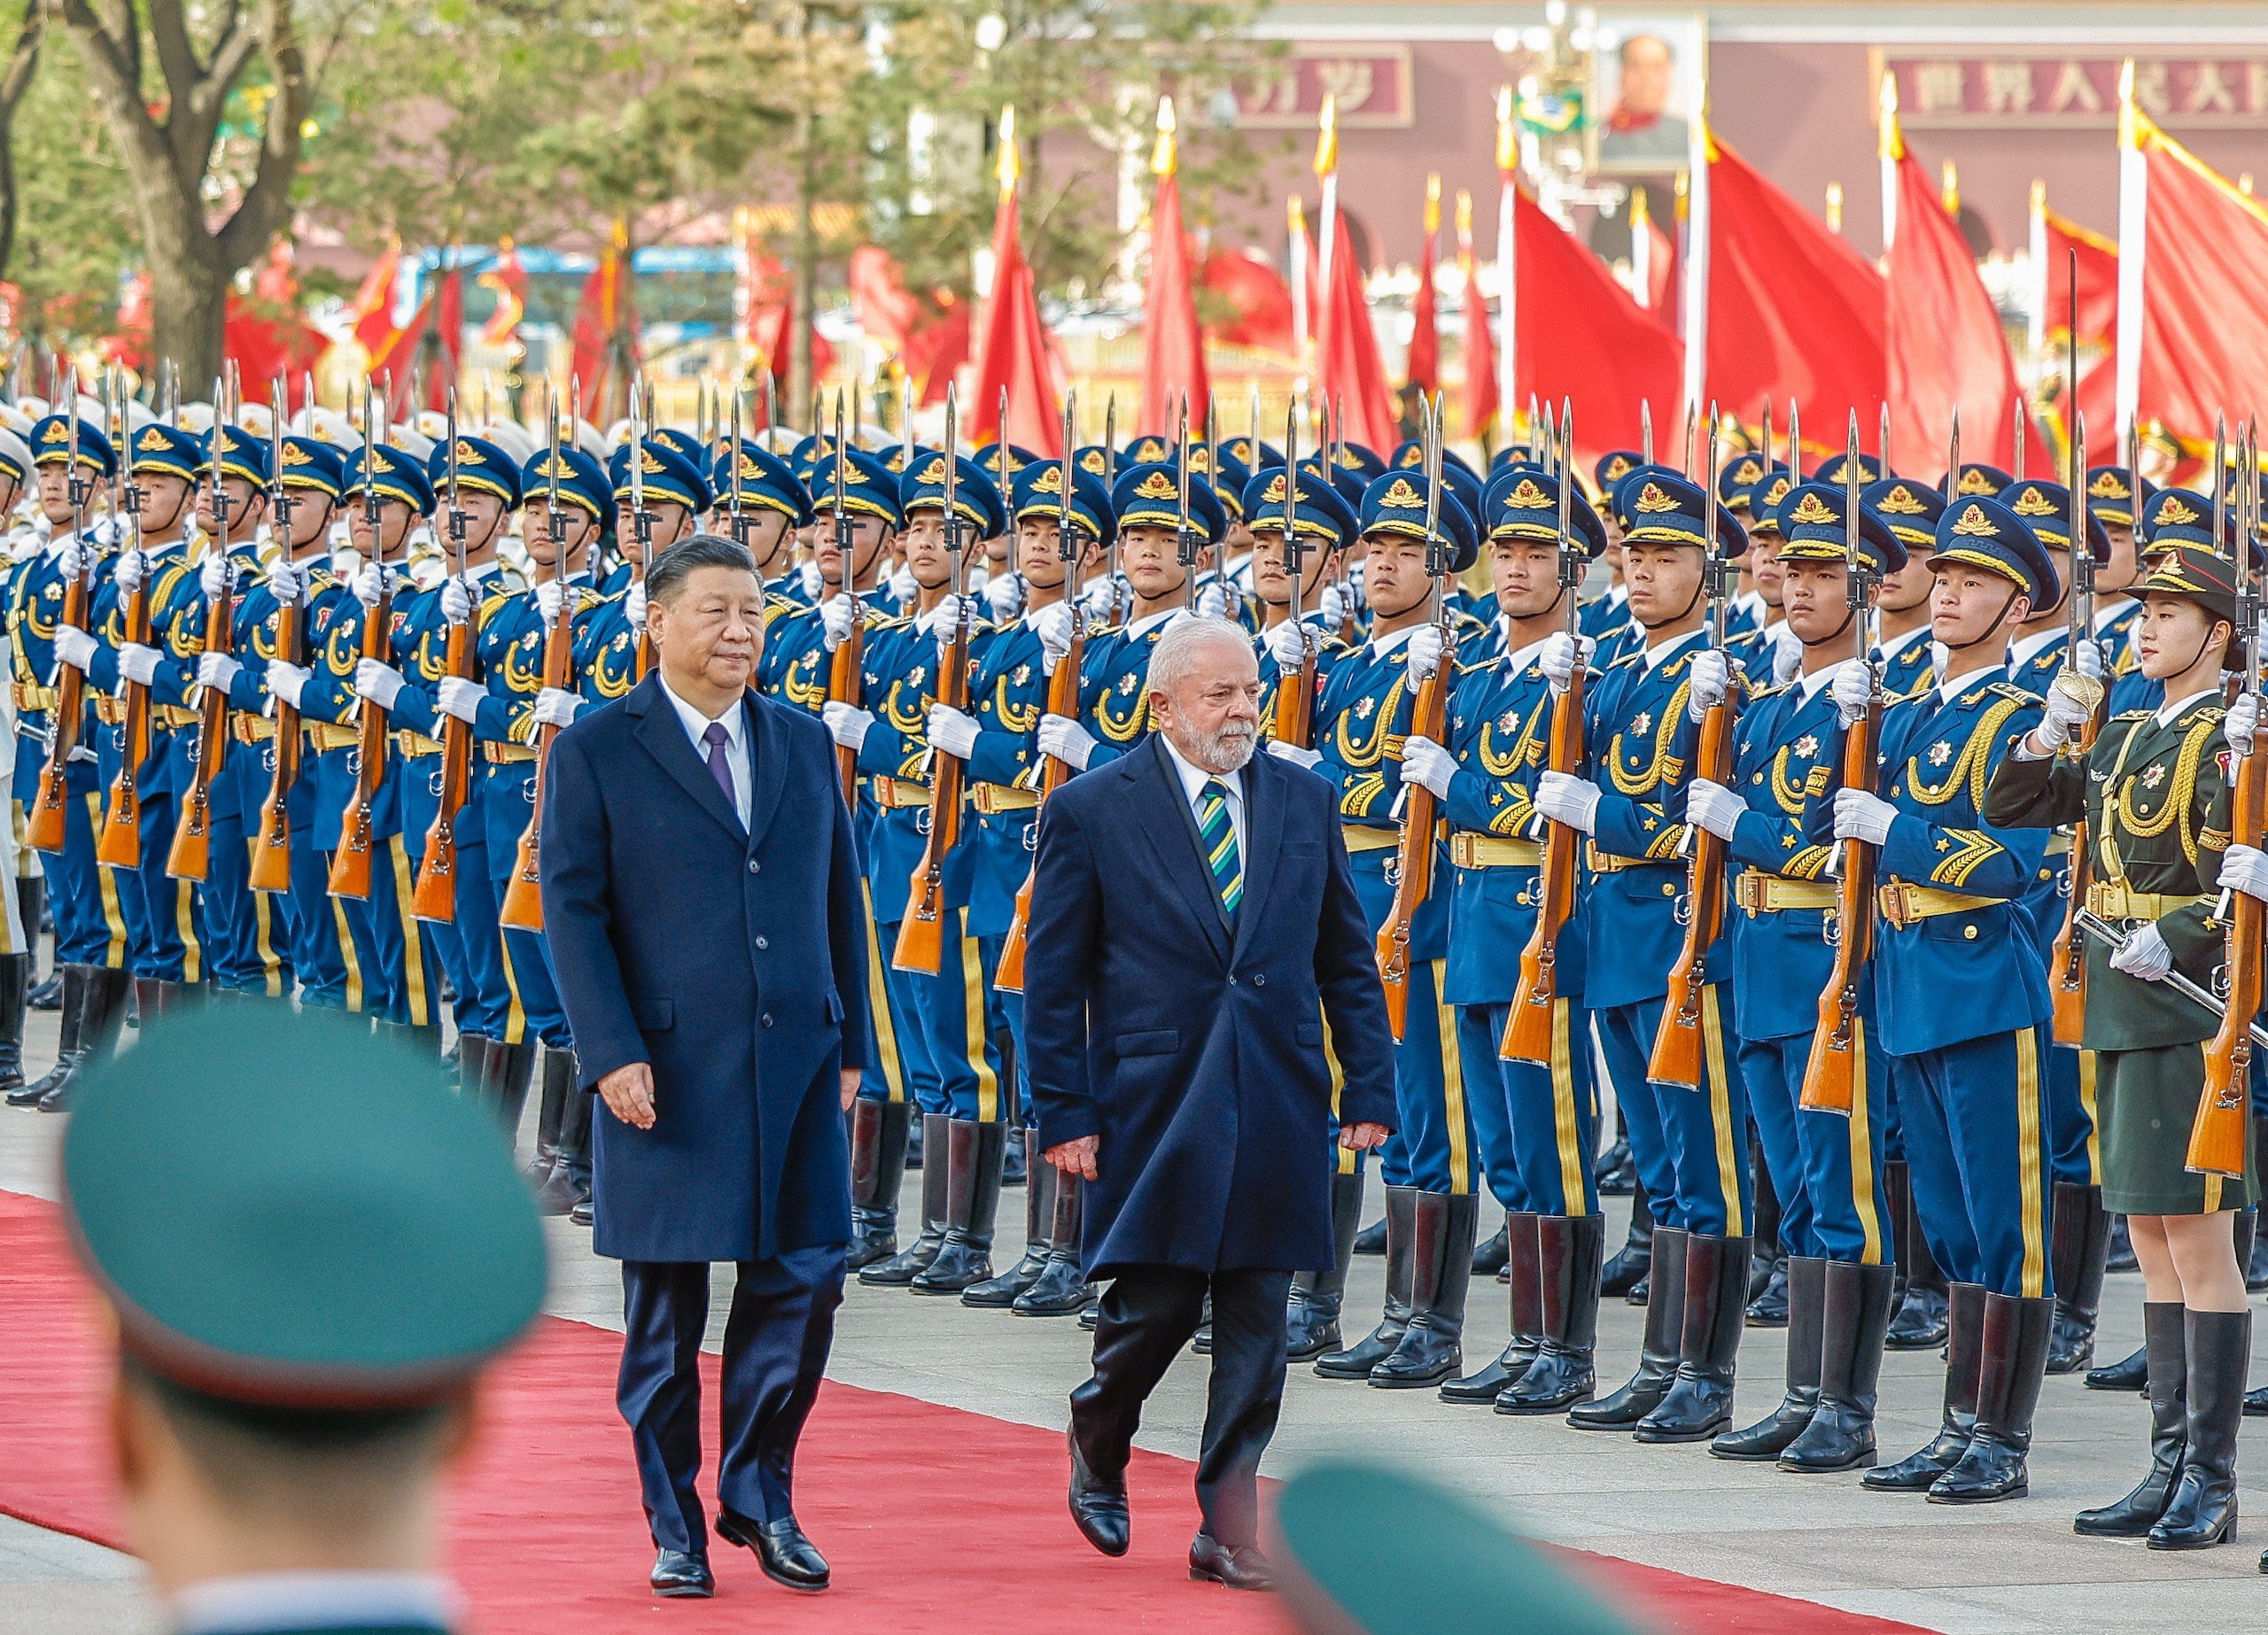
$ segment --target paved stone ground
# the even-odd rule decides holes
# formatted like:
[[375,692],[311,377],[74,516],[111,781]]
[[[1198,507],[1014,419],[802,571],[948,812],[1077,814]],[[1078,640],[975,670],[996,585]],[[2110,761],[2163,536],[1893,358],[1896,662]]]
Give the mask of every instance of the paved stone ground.
[[[2122,1493],[2141,1469],[2145,1417],[2140,1398],[2084,1391],[2074,1376],[2047,1382],[2027,1499],[1974,1511],[1863,1493],[1855,1476],[1807,1478],[1713,1460],[1702,1448],[1647,1449],[1624,1438],[1576,1433],[1556,1420],[1515,1420],[1439,1404],[1429,1392],[1384,1392],[1294,1371],[1268,1468],[1279,1474],[1321,1452],[1368,1451],[1431,1471],[1543,1538],[1950,1632],[2029,1631],[2097,1628],[2170,1634],[2268,1627],[2268,1584],[2255,1570],[2268,1528],[2244,1526],[2237,1546],[2182,1556],[2075,1537],[2070,1514]],[[1082,1337],[1071,1321],[1028,1320],[853,1284],[842,1312],[830,1374],[846,1382],[1034,1425],[1061,1426],[1068,1391],[1085,1374]],[[0,1516],[0,1626],[21,1635],[141,1635],[158,1627],[130,1559],[100,1547]],[[1907,1353],[1886,1360],[1878,1428],[1887,1457],[1899,1456],[1927,1438],[1936,1424],[1942,1373],[1934,1355]],[[612,1267],[590,1256],[587,1234],[555,1221],[554,1313],[618,1329],[620,1284]],[[59,1118],[0,1112],[0,1187],[51,1196]],[[1177,1366],[1152,1401],[1143,1445],[1193,1459],[1203,1408],[1204,1361],[1192,1356]],[[1739,1416],[1759,1418],[1779,1396],[1781,1336],[1751,1329],[1742,1348]],[[2100,1352],[2116,1358],[2139,1343],[2139,1279],[2110,1278]],[[1640,1313],[1615,1301],[1601,1315],[1602,1374],[1618,1384],[1636,1356]],[[1503,1288],[1488,1282],[1475,1287],[1468,1340],[1474,1359],[1503,1344]],[[2246,1508],[2268,1518],[2268,1437],[2248,1421]],[[1382,1261],[1358,1260],[1349,1296],[1350,1313],[1374,1314],[1381,1293]],[[1020,1251],[1022,1193],[1006,1194],[998,1258],[1003,1265]],[[53,1015],[35,1012],[31,1058],[43,1065],[53,1053]],[[1092,1608],[1091,1622],[1067,1616],[1066,1628],[1104,1626],[1109,1609]]]

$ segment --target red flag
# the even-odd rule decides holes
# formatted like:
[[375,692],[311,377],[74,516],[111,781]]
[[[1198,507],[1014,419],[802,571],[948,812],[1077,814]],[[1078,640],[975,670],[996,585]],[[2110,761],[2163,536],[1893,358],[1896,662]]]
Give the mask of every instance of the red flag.
[[2070,321],[2074,258],[2076,261],[2079,339],[2082,345],[2112,346],[2116,335],[2118,267],[2117,244],[2048,208],[2036,189],[2040,223],[2039,252],[2043,263],[2045,283],[2042,304],[2047,337],[2060,337]]
[[[1050,459],[1060,455],[1060,396],[1050,341],[1039,313],[1031,274],[1021,249],[1017,191],[1019,174],[1012,110],[1004,114],[999,131],[999,194],[993,244],[994,274],[991,290],[976,328],[975,398],[964,432],[976,446],[1002,438]],[[1008,393],[1008,426],[1000,428],[998,404],[1003,389]]]
[[1437,328],[1433,280],[1440,217],[1440,177],[1430,174],[1425,207],[1423,252],[1418,268],[1418,285],[1412,302],[1412,329],[1406,365],[1406,382],[1430,394],[1440,385],[1440,349]]
[[1882,276],[1852,249],[1710,132],[1707,179],[1707,286],[1705,396],[1743,415],[1795,399],[1816,448],[1841,449],[1848,415],[1855,408],[1862,426],[1875,425],[1886,391],[1885,295]]
[[[611,240],[581,291],[573,329],[572,366],[583,395],[577,411],[586,418],[596,418],[601,404],[608,401],[610,365],[617,361],[617,336],[625,340],[634,360],[637,324],[625,223],[617,222]],[[612,384],[625,395],[630,383],[626,376]]]
[[394,324],[395,285],[400,261],[400,248],[398,244],[391,244],[368,272],[354,298],[353,337],[373,360],[390,351],[400,332]]
[[950,383],[971,355],[972,321],[970,303],[954,298],[949,291],[940,291],[938,298],[943,314],[909,337],[902,357],[908,377],[917,383],[918,399],[922,407],[942,403]]
[[[2014,461],[2014,414],[2024,399],[1998,314],[1977,271],[1974,255],[1931,179],[1901,139],[1893,113],[1884,111],[1883,141],[1895,168],[1897,197],[1894,233],[1885,259],[1887,378],[1891,406],[1891,446],[1913,470],[1933,471],[1942,465],[1956,407],[1963,428],[1963,453],[2007,469]],[[1838,419],[1816,428],[1830,441],[1846,422]]]
[[1572,399],[1578,450],[1587,460],[1612,449],[1639,447],[1642,433],[1641,404],[1651,403],[1653,425],[1660,429],[1675,423],[1682,368],[1682,348],[1678,337],[1655,316],[1640,307],[1604,264],[1523,191],[1518,195],[1516,222],[1517,389],[1523,401],[1532,394],[1549,410]]
[[1336,214],[1329,283],[1317,329],[1317,375],[1322,403],[1331,405],[1335,415],[1343,406],[1345,438],[1384,454],[1401,441],[1400,428],[1363,287],[1363,275],[1342,214]]
[[902,270],[895,258],[879,246],[869,244],[853,249],[848,264],[847,283],[856,320],[863,332],[893,352],[901,351],[922,318],[916,298],[905,287]]
[[1460,189],[1456,202],[1457,261],[1464,285],[1464,363],[1467,435],[1478,440],[1486,437],[1501,407],[1496,351],[1491,332],[1487,299],[1478,283],[1470,193]]
[[1209,388],[1202,335],[1195,307],[1192,268],[1178,198],[1177,158],[1171,98],[1160,102],[1158,137],[1151,167],[1156,177],[1150,238],[1150,263],[1145,305],[1143,367],[1137,432],[1171,436],[1177,409],[1186,405],[1192,422],[1200,426]]
[[453,266],[439,275],[433,293],[419,308],[420,322],[414,327],[419,339],[413,370],[421,372],[426,399],[422,407],[439,413],[447,408],[448,391],[459,378],[464,324],[462,269]]
[[497,305],[479,334],[483,344],[496,346],[511,345],[517,339],[517,329],[524,314],[529,284],[526,270],[517,256],[514,241],[508,236],[501,241],[497,260],[476,278],[477,284],[494,294]]
[[1291,288],[1273,264],[1256,250],[1216,251],[1208,256],[1199,275],[1201,287],[1232,308],[1234,316],[1206,326],[1209,338],[1223,344],[1291,354],[1296,350]]

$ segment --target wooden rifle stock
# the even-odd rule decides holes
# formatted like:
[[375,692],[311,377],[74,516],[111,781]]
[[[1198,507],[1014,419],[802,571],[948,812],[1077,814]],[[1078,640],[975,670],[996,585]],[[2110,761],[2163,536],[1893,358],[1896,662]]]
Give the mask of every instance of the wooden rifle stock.
[[[50,718],[50,748],[27,827],[27,843],[37,850],[60,854],[66,843],[68,763],[82,740],[85,675],[74,666],[58,663],[54,701]],[[90,596],[84,570],[67,585],[58,623],[83,630],[89,622]],[[91,551],[91,546],[82,539],[79,543],[82,551]]]
[[1310,647],[1298,670],[1279,679],[1273,704],[1271,734],[1274,740],[1303,748],[1310,748],[1314,690],[1317,672],[1316,656]]
[[[1704,1016],[1706,961],[1720,934],[1724,920],[1726,841],[1696,824],[1688,830],[1691,848],[1687,880],[1687,918],[1680,955],[1669,972],[1668,986],[1648,1070],[1649,1081],[1697,1090],[1706,1082]],[[1697,758],[1697,776],[1721,785],[1730,784],[1734,712],[1729,688],[1726,697],[1706,711],[1701,727]]]
[[[2083,1037],[2086,986],[2085,937],[2078,928],[2077,913],[2085,903],[2093,870],[2087,826],[2083,817],[2073,827],[2062,922],[2051,948],[2049,962],[2054,1042],[2078,1049]],[[2101,726],[2107,706],[2101,704],[2073,748],[2082,756],[2091,747]]]
[[[385,771],[389,715],[369,699],[359,702],[356,787],[343,817],[339,841],[327,884],[330,895],[367,900],[370,893],[376,797]],[[392,624],[391,593],[382,594],[377,603],[365,610],[361,655],[382,662],[386,656]]]
[[[279,697],[271,697],[276,732],[273,740],[274,765],[270,790],[262,805],[257,845],[253,848],[249,883],[252,890],[285,894],[291,888],[290,863],[291,823],[287,806],[289,792],[298,781],[301,761],[301,728],[299,710]],[[301,606],[307,591],[303,585],[300,599],[283,605],[277,609],[276,652],[285,663],[298,664],[303,662]]]
[[[138,786],[138,768],[149,748],[149,695],[147,685],[128,679],[125,682],[121,763],[110,788],[105,817],[96,850],[98,863],[110,867],[138,867],[141,856],[142,805]],[[123,624],[123,637],[127,643],[147,646],[151,634],[148,589],[149,564],[144,557],[144,578],[128,596]]]
[[[426,833],[412,906],[416,918],[449,924],[454,920],[458,849],[454,824],[468,797],[471,770],[471,725],[452,715],[442,722],[442,786],[435,817]],[[450,627],[445,659],[447,672],[452,678],[470,680],[472,614],[464,622]]]
[[[827,701],[858,704],[861,699],[865,611],[855,601],[851,626],[830,656]],[[849,746],[836,745],[835,754],[843,794],[847,807],[855,818],[858,810],[858,751]]]
[[[935,974],[940,970],[943,955],[944,899],[944,872],[951,852],[959,841],[966,764],[960,758],[932,749],[929,821],[923,853],[911,878],[908,906],[891,956],[894,968]],[[958,625],[940,660],[936,702],[966,713],[968,703],[967,625],[965,620]]]
[[[1012,920],[997,965],[995,986],[1003,992],[1023,992],[1025,959],[1036,870],[1036,861],[1017,892]],[[1079,688],[1084,651],[1084,619],[1075,612],[1071,642],[1049,678],[1047,712],[1076,719],[1079,709]],[[1040,811],[1055,791],[1072,776],[1069,764],[1050,755],[1044,758],[1037,802],[1033,817],[1035,831]]]
[[[212,787],[221,770],[226,755],[229,701],[227,688],[206,686],[200,700],[196,761],[190,786],[183,797],[182,810],[166,867],[169,877],[203,882],[208,879]],[[202,652],[229,655],[233,645],[233,604],[229,579],[225,577],[220,594],[207,601]]]
[[[2250,1026],[2263,1001],[2264,927],[2268,927],[2268,906],[2246,893],[2232,891],[2225,944],[2226,1003],[2217,1033],[2205,1047],[2203,1086],[2186,1151],[2186,1167],[2193,1173],[2238,1179],[2244,1175],[2249,1143],[2249,1067],[2253,1048]],[[2256,749],[2237,763],[2231,828],[2234,841],[2258,847],[2268,826],[2268,753]]]
[[[499,923],[502,927],[539,933],[545,927],[540,892],[540,856],[541,817],[548,760],[561,727],[547,723],[538,730],[536,765],[532,789],[533,805],[528,823],[519,841],[514,869],[499,911]],[[544,686],[565,691],[573,687],[571,601],[563,601],[560,616],[547,633],[544,658]]]
[[[1393,1036],[1398,1043],[1403,1036],[1407,1019],[1410,965],[1410,941],[1412,921],[1431,892],[1439,814],[1437,797],[1425,786],[1403,782],[1402,830],[1397,851],[1395,889],[1391,909],[1377,936],[1376,949]],[[1443,743],[1449,676],[1456,659],[1455,644],[1445,642],[1435,670],[1419,686],[1409,734]]]
[[[1521,956],[1518,985],[1498,1052],[1503,1058],[1549,1066],[1554,1045],[1558,941],[1575,910],[1581,831],[1564,823],[1549,821],[1537,887],[1538,910],[1534,929]],[[1584,669],[1579,664],[1570,676],[1567,689],[1553,701],[1548,769],[1570,775],[1580,773],[1584,753]]]
[[[1836,953],[1829,977],[1818,1000],[1818,1022],[1799,1094],[1799,1105],[1806,1110],[1852,1114],[1855,1108],[1865,1056],[1859,1011],[1861,983],[1874,948],[1876,851],[1873,844],[1853,838],[1841,841],[1842,858],[1837,895]],[[1876,787],[1880,709],[1878,699],[1846,732],[1843,761],[1843,787],[1872,793]]]

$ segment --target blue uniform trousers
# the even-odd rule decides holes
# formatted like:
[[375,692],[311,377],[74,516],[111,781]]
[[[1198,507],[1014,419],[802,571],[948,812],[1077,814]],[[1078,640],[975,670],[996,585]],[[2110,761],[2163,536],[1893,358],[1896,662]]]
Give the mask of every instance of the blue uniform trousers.
[[2093,1052],[2050,1043],[2047,1055],[2051,1158],[2054,1182],[2080,1185],[2099,1184],[2101,1180],[2099,1140],[2096,1128],[2095,1059]]
[[397,833],[374,841],[369,897],[345,900],[348,923],[370,952],[364,969],[367,1008],[384,1020],[421,1027],[438,1026],[441,972],[433,942],[412,912],[415,863],[403,835]]
[[1751,1112],[1782,1211],[1781,1241],[1792,1254],[1872,1265],[1895,1259],[1880,1183],[1891,1076],[1888,1063],[1862,1017],[1863,1083],[1851,1115],[1802,1110],[1798,1101],[1812,1042],[1810,1034],[1741,1042],[1740,1063]]
[[[989,1025],[987,1005],[990,970],[979,939],[967,934],[967,908],[949,910],[937,973],[889,970],[892,985],[908,999],[929,1072],[914,1075],[916,1096],[924,1112],[946,1114],[959,1120],[1004,1121],[1007,1106],[1002,1094],[1002,1062]],[[879,955],[887,962],[897,935],[895,926]]]
[[[1004,1034],[1010,1042],[1007,1065],[1011,1092],[1012,1122],[1028,1127],[1033,1120],[1023,1021],[1022,995],[1000,989],[996,983],[987,988],[988,1017],[996,1039]],[[988,973],[997,973],[1006,941],[1005,934],[996,937],[983,937],[978,940],[983,968]]]
[[1703,990],[1704,1072],[1708,1082],[1697,1090],[1657,1085],[1645,1078],[1665,1003],[1660,997],[1593,1011],[1611,1077],[1625,1106],[1633,1157],[1657,1222],[1692,1233],[1714,1236],[1745,1236],[1749,1231],[1753,1185],[1748,1162],[1748,1096],[1736,1067],[1740,1042],[1723,1013],[1729,1007],[1726,984],[1713,983]]
[[2010,1297],[2041,1298],[2054,1294],[2047,1247],[2051,1189],[2049,1104],[2046,1082],[2047,1030],[2044,1026],[1962,1042],[1934,1050],[1891,1058],[1917,1215],[1932,1253],[1948,1277]]
[[1555,1002],[1552,1065],[1506,1060],[1498,1055],[1511,1007],[1502,1003],[1456,1006],[1457,1046],[1463,1069],[1465,1103],[1489,1189],[1508,1212],[1570,1216],[1596,1214],[1598,1200],[1590,1161],[1595,1136],[1596,1103],[1587,1013],[1564,998]]
[[137,978],[194,983],[205,979],[203,910],[195,883],[173,878],[165,872],[179,811],[174,794],[144,796],[141,803],[140,864],[104,870],[128,928],[128,967]]
[[[866,1067],[862,1073],[858,1096],[868,1100],[899,1103],[913,1097],[914,1081],[908,1070],[909,1053],[918,1051],[918,1030],[913,1027],[911,1009],[900,1009],[901,988],[891,980],[886,958],[896,928],[876,926],[869,941],[869,980]],[[872,918],[872,889],[862,883],[868,919]]]
[[262,806],[272,781],[272,770],[260,747],[232,742],[211,792],[207,876],[201,891],[205,953],[210,978],[216,985],[233,991],[281,997],[290,996],[294,982],[287,896],[252,892],[248,881]]
[[[740,1262],[723,1340],[718,1496],[724,1507],[761,1523],[792,1514],[792,1468],[796,1442],[823,1375],[844,1281],[845,1248],[836,1244],[785,1251],[768,1260]],[[706,1262],[624,1262],[625,1337],[617,1383],[617,1406],[630,1430],[649,1530],[657,1547],[699,1554],[705,1550],[707,1535],[696,1482],[702,1462],[699,1360],[709,1306],[711,1267]]]
[[[485,810],[488,784],[478,763],[474,764],[466,799],[453,825],[456,848],[453,920],[422,925],[455,992],[453,1018],[458,1031],[493,1040],[505,1040],[514,1008],[514,989],[506,971],[502,941],[497,920],[501,895],[493,886]],[[401,761],[403,839],[422,868],[425,834],[439,813],[442,756],[432,755]]]
[[65,807],[65,843],[61,853],[42,853],[41,861],[48,879],[50,908],[55,921],[57,963],[129,969],[130,932],[114,872],[102,867],[96,861],[97,842],[103,818],[102,797],[93,787],[91,768],[87,774],[88,788],[81,792],[75,768]]

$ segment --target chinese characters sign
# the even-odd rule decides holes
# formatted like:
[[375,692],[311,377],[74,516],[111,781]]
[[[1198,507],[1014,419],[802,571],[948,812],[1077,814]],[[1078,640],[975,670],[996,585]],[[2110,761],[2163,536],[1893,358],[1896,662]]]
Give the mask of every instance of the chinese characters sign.
[[[2043,55],[2018,50],[2003,55],[1951,50],[1884,53],[1883,69],[1895,76],[1901,121],[1910,127],[2115,127],[2123,56]],[[2268,127],[2268,52],[2256,56],[2218,55],[2135,59],[2136,99],[2155,121],[2179,128]]]
[[1314,128],[1326,95],[1336,95],[1338,121],[1343,129],[1409,128],[1414,122],[1411,54],[1407,44],[1309,44],[1294,45],[1285,58],[1260,66],[1238,92],[1239,124],[1247,128]]

